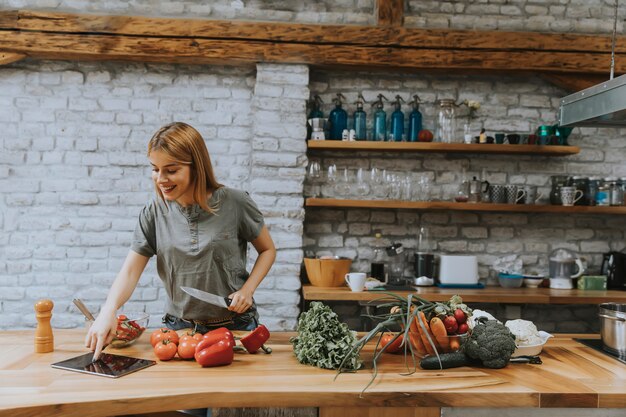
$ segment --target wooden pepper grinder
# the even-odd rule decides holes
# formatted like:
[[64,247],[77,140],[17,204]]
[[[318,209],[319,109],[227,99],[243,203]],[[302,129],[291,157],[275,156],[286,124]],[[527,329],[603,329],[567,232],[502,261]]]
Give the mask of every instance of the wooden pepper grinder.
[[52,352],[54,349],[53,334],[50,322],[52,315],[52,310],[54,305],[52,301],[47,299],[43,299],[38,301],[34,306],[36,313],[36,318],[38,322],[35,334],[35,353],[45,353]]

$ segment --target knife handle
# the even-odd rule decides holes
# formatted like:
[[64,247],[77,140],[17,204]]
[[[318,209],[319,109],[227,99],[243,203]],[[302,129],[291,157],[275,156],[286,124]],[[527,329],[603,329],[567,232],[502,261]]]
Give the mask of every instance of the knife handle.
[[228,298],[229,297],[224,297],[224,299],[226,303],[227,306],[230,306],[232,302],[232,299]]
[[73,299],[73,302],[76,306],[83,314],[87,319],[91,321],[95,321],[95,318],[83,302],[79,299]]

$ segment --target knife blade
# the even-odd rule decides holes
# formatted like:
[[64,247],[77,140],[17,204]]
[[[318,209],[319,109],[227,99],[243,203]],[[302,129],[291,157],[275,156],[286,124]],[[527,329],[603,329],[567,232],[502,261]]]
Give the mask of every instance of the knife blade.
[[196,298],[205,302],[211,304],[221,307],[226,308],[231,304],[232,300],[228,298],[213,294],[194,288],[189,287],[181,286],[181,290],[195,298]]

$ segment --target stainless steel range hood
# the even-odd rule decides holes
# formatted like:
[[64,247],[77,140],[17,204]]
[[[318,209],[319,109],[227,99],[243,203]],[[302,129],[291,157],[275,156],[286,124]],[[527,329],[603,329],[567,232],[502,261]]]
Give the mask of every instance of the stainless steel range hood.
[[626,75],[623,75],[562,98],[560,102],[559,119],[559,125],[563,126],[596,127],[626,127]]

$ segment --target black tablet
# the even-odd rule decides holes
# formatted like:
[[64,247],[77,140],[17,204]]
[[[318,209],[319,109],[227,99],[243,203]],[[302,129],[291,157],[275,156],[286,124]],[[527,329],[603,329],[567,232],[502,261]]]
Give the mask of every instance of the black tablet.
[[97,361],[92,362],[93,356],[92,352],[56,363],[50,365],[54,368],[63,369],[78,372],[114,378],[120,377],[156,364],[156,361],[135,358],[107,353],[102,353]]

